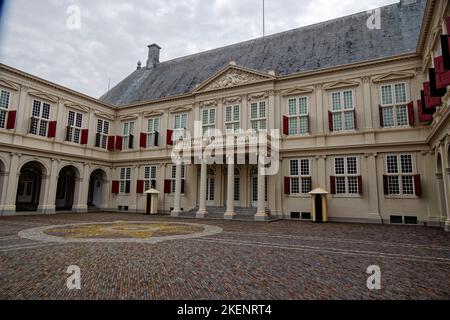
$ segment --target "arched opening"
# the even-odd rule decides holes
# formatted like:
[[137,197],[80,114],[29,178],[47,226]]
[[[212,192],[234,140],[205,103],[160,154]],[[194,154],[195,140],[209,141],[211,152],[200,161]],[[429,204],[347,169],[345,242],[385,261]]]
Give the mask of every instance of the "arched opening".
[[43,167],[38,161],[33,161],[28,163],[23,166],[20,172],[19,180],[17,189],[16,204],[16,211],[37,211],[39,204],[41,189],[43,171]]
[[74,200],[76,177],[77,179],[77,173],[76,169],[72,166],[67,166],[62,168],[59,174],[58,178],[56,196],[56,200],[55,204],[56,210],[71,210],[73,205]]
[[89,210],[93,210],[98,209],[102,207],[102,195],[104,187],[104,182],[106,177],[106,173],[100,169],[96,169],[91,173],[89,183],[88,200],[87,204]]

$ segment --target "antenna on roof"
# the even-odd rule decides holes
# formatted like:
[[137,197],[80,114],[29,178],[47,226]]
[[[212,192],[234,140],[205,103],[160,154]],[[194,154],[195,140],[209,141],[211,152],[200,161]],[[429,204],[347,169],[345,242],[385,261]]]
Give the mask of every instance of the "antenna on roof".
[[262,4],[263,16],[263,37],[265,37],[265,0],[262,0]]

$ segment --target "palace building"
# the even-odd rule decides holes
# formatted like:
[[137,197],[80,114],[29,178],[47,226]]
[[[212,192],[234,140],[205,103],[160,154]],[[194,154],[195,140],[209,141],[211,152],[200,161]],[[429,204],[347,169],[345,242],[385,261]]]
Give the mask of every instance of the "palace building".
[[[330,221],[417,224],[450,228],[450,6],[447,0],[404,0],[379,9],[380,29],[368,22],[372,13],[364,12],[160,63],[158,44],[149,45],[147,64],[141,64],[126,78],[98,99],[90,97],[5,65],[0,65],[0,212],[3,216],[36,213],[48,214],[65,210],[84,212],[91,210],[144,212],[146,205],[145,191],[151,188],[158,190],[158,211],[176,216],[196,216],[221,215],[228,220],[243,215],[259,220],[274,218],[316,220],[320,203],[312,201],[311,191],[327,193],[322,219]],[[201,121],[204,130],[216,128],[222,131],[279,129],[281,138],[279,151],[280,165],[277,175],[262,176],[257,166],[249,163],[174,164],[171,155],[175,143],[193,131],[194,121]]]

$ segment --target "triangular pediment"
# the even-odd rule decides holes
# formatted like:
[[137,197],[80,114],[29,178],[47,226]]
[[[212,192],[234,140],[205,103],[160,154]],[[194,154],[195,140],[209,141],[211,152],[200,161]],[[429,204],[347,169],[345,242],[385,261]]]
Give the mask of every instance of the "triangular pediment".
[[281,95],[283,96],[302,95],[309,94],[313,92],[313,90],[312,88],[304,87],[296,87],[287,89],[281,91]]
[[396,72],[392,72],[376,76],[377,77],[373,78],[372,82],[377,83],[383,82],[394,81],[403,79],[410,78],[414,77],[414,74],[409,72],[398,71]]
[[0,79],[0,86],[2,86],[15,91],[18,91],[20,87],[19,84],[17,84],[14,82],[4,79]]
[[324,87],[325,90],[331,90],[345,88],[351,87],[355,87],[360,85],[360,83],[355,81],[349,80],[341,80],[329,84],[325,86]]
[[38,98],[49,101],[49,102],[58,103],[59,99],[59,98],[50,94],[45,93],[37,91],[33,91],[29,92],[29,95]]
[[254,70],[234,65],[230,65],[225,68],[219,71],[214,75],[201,84],[196,88],[194,92],[203,92],[223,89],[235,87],[250,84],[273,80],[276,76],[269,74],[264,73]]
[[76,103],[70,102],[66,102],[65,105],[66,106],[70,108],[75,109],[79,111],[86,112],[86,113],[90,111],[90,108]]

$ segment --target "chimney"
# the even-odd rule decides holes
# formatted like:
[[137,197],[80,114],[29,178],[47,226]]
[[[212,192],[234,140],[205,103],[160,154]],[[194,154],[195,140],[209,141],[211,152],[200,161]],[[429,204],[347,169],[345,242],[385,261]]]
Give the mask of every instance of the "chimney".
[[160,47],[156,44],[152,44],[148,46],[148,53],[147,68],[152,68],[159,63],[159,58],[161,47]]

